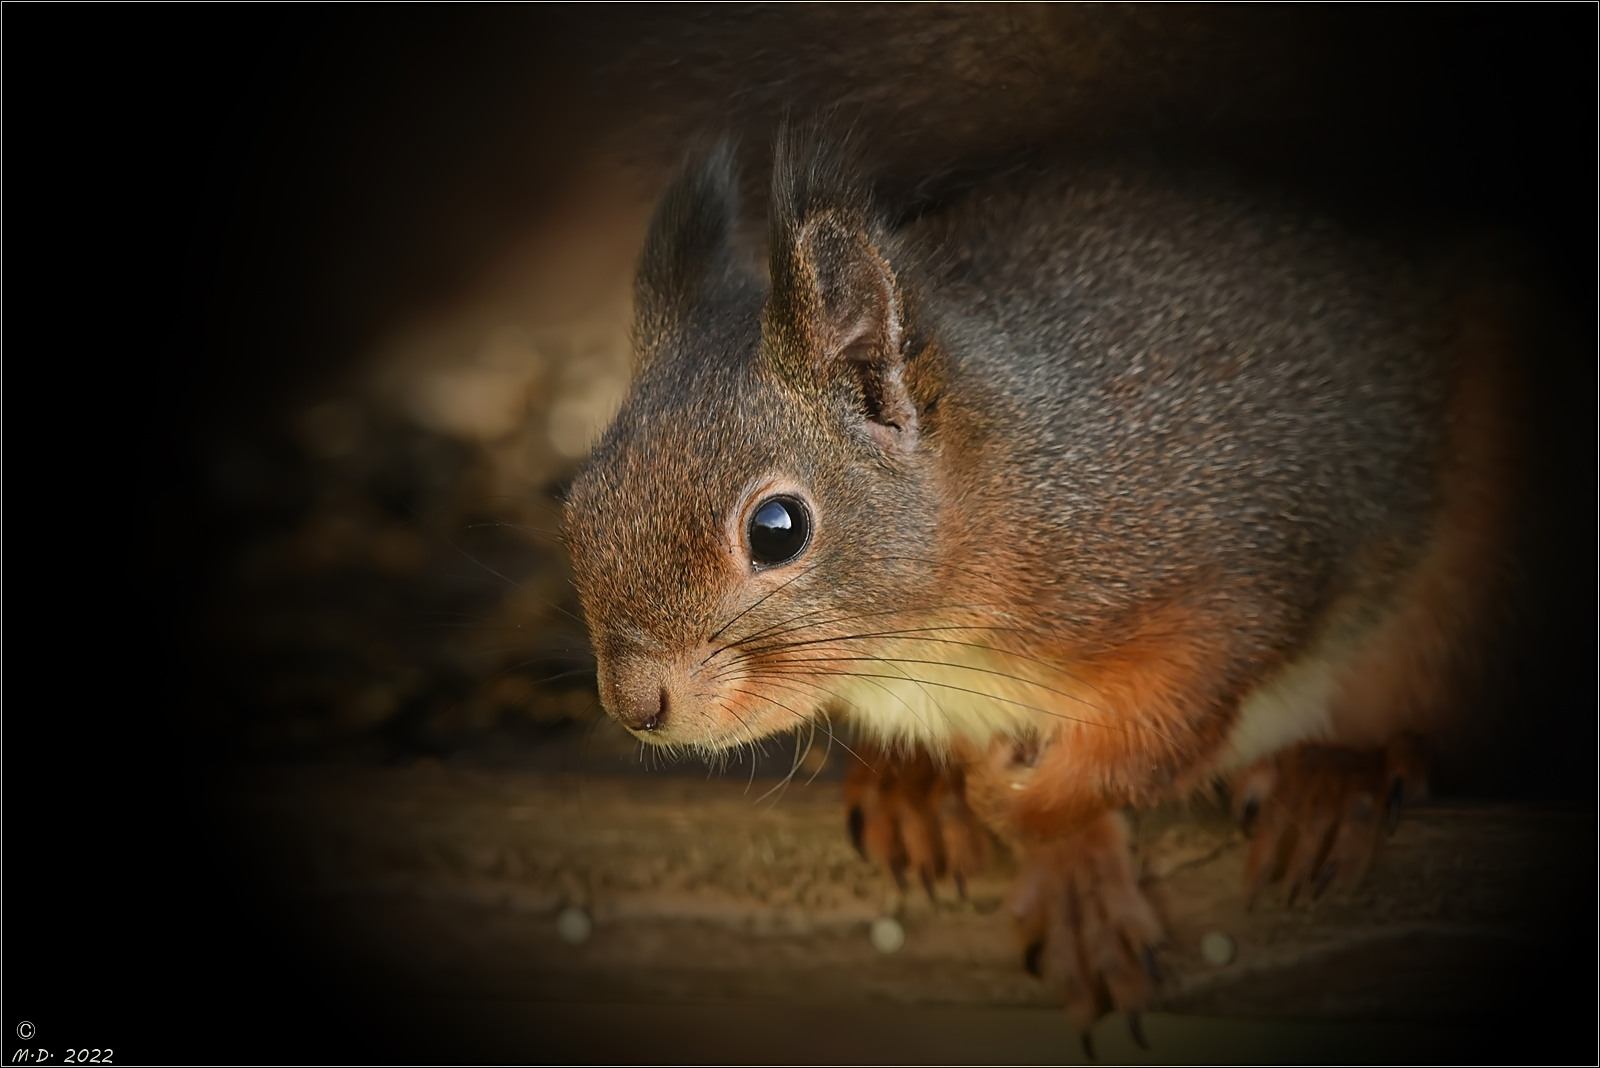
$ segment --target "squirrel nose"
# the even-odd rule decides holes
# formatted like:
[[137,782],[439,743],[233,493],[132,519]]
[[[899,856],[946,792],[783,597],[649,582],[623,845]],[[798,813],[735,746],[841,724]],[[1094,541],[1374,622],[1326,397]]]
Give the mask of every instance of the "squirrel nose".
[[602,703],[611,716],[633,732],[654,732],[670,725],[669,720],[683,699],[682,680],[674,662],[660,655],[625,650],[619,654],[599,656],[597,676]]
[[620,696],[613,714],[625,725],[632,730],[650,732],[655,730],[665,722],[668,712],[669,698],[667,689],[663,686],[650,688]]

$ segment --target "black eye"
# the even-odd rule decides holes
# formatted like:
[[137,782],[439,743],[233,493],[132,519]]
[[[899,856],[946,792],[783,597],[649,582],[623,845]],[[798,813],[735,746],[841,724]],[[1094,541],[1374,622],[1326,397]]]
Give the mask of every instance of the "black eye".
[[799,556],[806,547],[809,540],[811,523],[808,511],[796,498],[779,496],[766,500],[757,507],[751,517],[748,530],[748,539],[752,558],[756,564],[769,566],[788,562]]

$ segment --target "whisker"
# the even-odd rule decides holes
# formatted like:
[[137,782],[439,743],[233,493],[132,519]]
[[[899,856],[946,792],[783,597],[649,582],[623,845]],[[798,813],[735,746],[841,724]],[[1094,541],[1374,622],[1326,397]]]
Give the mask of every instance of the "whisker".
[[810,729],[804,749],[796,748],[794,757],[791,762],[791,766],[787,774],[752,803],[759,804],[767,798],[777,792],[779,796],[774,799],[774,807],[796,774],[804,757],[809,754],[811,747],[815,740],[816,728],[816,721],[813,717],[810,721]]
[[[925,731],[931,732],[931,726],[917,711],[913,706],[897,693],[877,680],[866,676],[855,676],[846,671],[845,675],[852,677],[859,677],[875,686],[901,703],[908,713],[922,724]],[[948,724],[951,719],[948,713],[932,694],[928,693],[918,680],[901,671],[902,677],[907,681],[915,684]]]
[[[574,651],[564,650],[556,650],[551,652],[522,656],[509,666],[511,671],[542,663],[554,662],[563,663],[570,662],[578,656]],[[459,654],[464,657],[498,657],[510,653],[527,653],[527,645],[503,645],[461,650]]]
[[[807,718],[801,713],[780,701],[768,695],[754,691],[730,687],[730,692],[743,694],[747,696],[766,701],[790,713],[799,723],[804,723]],[[738,718],[730,706],[725,704],[730,714]]]
[[504,520],[487,520],[480,522],[465,524],[465,529],[496,528],[510,529],[519,533],[535,535],[558,542],[561,536],[558,530],[511,522]]
[[816,768],[807,781],[807,785],[811,785],[826,765],[831,753],[831,748],[834,737],[831,722],[831,715],[824,711],[819,713],[828,739],[824,753]]
[[[730,687],[731,691],[769,702],[789,712],[799,720],[805,722],[807,717],[768,695],[754,691]],[[865,767],[872,768],[869,763],[852,749],[832,731],[830,723],[829,727],[830,749],[832,740],[838,740],[840,745]],[[796,686],[777,682],[773,679],[764,677],[756,679],[769,685],[779,685],[808,697],[814,696]],[[819,683],[808,683],[816,690],[829,697],[835,696]],[[804,684],[810,681],[802,679],[791,679],[790,682]]]
[[1106,708],[1085,700],[1078,696],[1026,678],[996,669],[964,664],[924,659],[871,655],[799,658],[785,658],[784,663],[855,662],[870,662],[920,665],[976,672],[1001,677],[1043,690],[1075,701],[1097,711],[1108,712]]
[[707,642],[714,641],[731,626],[754,610],[771,597],[785,589],[800,578],[814,570],[814,566],[801,570],[784,582],[774,588],[728,620],[715,632],[708,637]]
[[[532,680],[535,685],[542,686],[569,678],[585,677],[594,674],[591,668],[577,668]],[[520,667],[528,666],[526,662],[515,666]]]
[[[992,616],[992,611],[980,604],[961,604],[957,603],[907,608],[887,609],[873,612],[851,613],[837,616],[831,619],[816,619],[819,614],[835,609],[831,605],[812,609],[773,623],[768,626],[725,644],[722,648],[737,648],[752,642],[789,633],[799,632],[843,622],[905,614],[927,614],[950,611],[977,611]],[[806,621],[792,628],[788,625],[802,620]]]
[[559,523],[564,522],[564,516],[560,509],[549,506],[535,496],[511,494],[484,494],[475,496],[476,500],[484,504],[497,501],[510,502],[516,507],[531,507],[544,512]]
[[750,737],[751,744],[754,744],[757,736],[745,721],[730,706],[728,711]]
[[[1136,722],[1124,724],[1110,723],[1066,715],[1020,701],[953,684],[924,679],[917,682],[965,693],[1032,711],[1055,718],[1087,726],[1095,726],[1131,735],[1130,727],[1149,732],[1183,753],[1189,753],[1189,748],[1146,724]],[[873,678],[899,680],[905,676],[887,675],[877,675],[865,672],[842,671],[838,672],[818,672],[824,675],[852,678]]]
[[441,534],[438,535],[443,542],[473,564],[508,585],[514,590],[521,591],[524,585],[511,579],[477,558],[450,539]]
[[[878,561],[897,560],[921,564],[944,571],[954,571],[975,579],[1004,594],[1008,592],[1005,587],[991,576],[981,571],[946,560],[938,561],[923,557],[900,554],[878,554],[873,558]],[[976,605],[945,606],[946,610],[955,607],[979,610],[992,617],[996,612],[992,604],[978,604]],[[771,626],[775,627],[783,626],[790,622],[828,610],[820,607],[796,616],[786,621],[779,621]],[[888,614],[903,611],[929,611],[934,609],[923,607],[915,609],[903,609],[889,610]],[[749,609],[739,615],[745,615]]]
[[[746,650],[744,655],[755,656],[809,645],[840,641],[856,641],[877,638],[888,638],[953,631],[960,633],[979,631],[1016,634],[1031,637],[1035,636],[1033,632],[1022,628],[979,624],[955,624],[931,627],[908,628],[813,638],[795,642],[773,643]],[[1003,647],[953,638],[924,638],[920,640],[932,643],[959,645],[1029,661],[1059,673],[1099,693],[1099,689],[1055,662]],[[795,628],[784,633],[806,632],[836,622],[846,622],[878,615],[897,614],[904,610],[892,610],[884,613],[869,613],[814,623]],[[945,608],[934,608],[927,611],[941,611]],[[732,643],[722,649],[733,648]]]
[[[869,679],[868,680],[901,703],[909,714],[916,718],[923,724],[926,730],[931,726],[919,715],[915,709],[898,694],[881,684]],[[766,674],[758,673],[748,673],[739,677],[754,681],[765,681],[771,684],[774,678],[781,673],[774,672]],[[932,702],[948,720],[948,716],[938,704],[931,694],[924,692],[930,702]],[[908,677],[907,681],[916,681]]]
[[[850,634],[832,637],[823,637],[760,647],[742,654],[748,657],[767,655],[809,646],[844,641],[860,641],[883,638],[907,638],[913,635],[936,633],[941,631],[1004,630],[1008,628],[952,626],[942,626]],[[946,644],[976,649],[1037,664],[1101,693],[1099,689],[1058,664],[1028,654],[978,642],[949,638],[918,637],[912,640],[934,644]],[[1062,693],[1093,708],[1100,707],[1078,696]]]

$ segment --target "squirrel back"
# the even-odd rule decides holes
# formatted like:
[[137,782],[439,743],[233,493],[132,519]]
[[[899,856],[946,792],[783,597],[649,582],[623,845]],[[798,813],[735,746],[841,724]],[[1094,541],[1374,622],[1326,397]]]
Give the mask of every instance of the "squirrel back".
[[[576,579],[595,640],[604,705],[653,743],[714,751],[845,711],[889,743],[918,743],[942,752],[1001,739],[1077,734],[1083,769],[1112,801],[1148,799],[1294,739],[1424,728],[1446,711],[1499,609],[1507,488],[1501,415],[1462,409],[1468,377],[1498,374],[1497,356],[1474,359],[1449,273],[1217,174],[1176,175],[1127,159],[1013,175],[897,225],[868,192],[874,184],[824,130],[780,136],[773,171],[765,281],[735,246],[738,176],[725,146],[684,169],[657,210],[636,283],[638,382],[569,496],[568,534]],[[1493,433],[1465,490],[1460,422]],[[1340,696],[1375,671],[1393,684],[1352,713]],[[1379,636],[1400,625],[1417,638],[1374,667]]]

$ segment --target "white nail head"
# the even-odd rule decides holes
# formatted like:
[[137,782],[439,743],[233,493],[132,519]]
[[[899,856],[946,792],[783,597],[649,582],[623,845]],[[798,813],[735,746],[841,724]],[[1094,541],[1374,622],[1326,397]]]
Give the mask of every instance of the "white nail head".
[[1203,959],[1214,965],[1223,966],[1233,962],[1236,952],[1236,946],[1233,939],[1222,931],[1212,931],[1204,935],[1200,942],[1200,949]]
[[568,906],[560,911],[556,918],[556,927],[559,937],[569,945],[578,945],[588,940],[592,933],[593,924],[585,910],[577,906]]
[[902,925],[891,916],[881,916],[872,923],[870,931],[870,939],[873,945],[881,954],[891,954],[899,950],[904,945],[905,935]]

